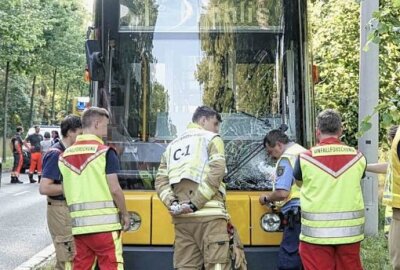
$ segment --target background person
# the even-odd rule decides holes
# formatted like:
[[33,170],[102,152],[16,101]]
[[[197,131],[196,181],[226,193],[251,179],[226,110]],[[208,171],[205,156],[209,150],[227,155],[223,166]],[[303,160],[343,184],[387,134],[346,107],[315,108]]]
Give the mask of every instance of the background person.
[[262,205],[267,205],[273,203],[281,208],[281,212],[287,221],[284,227],[283,238],[280,247],[278,257],[278,269],[286,269],[297,270],[302,268],[301,260],[298,252],[299,244],[299,238],[301,226],[300,209],[300,189],[295,183],[293,176],[293,168],[296,160],[299,154],[308,151],[296,142],[291,142],[286,134],[281,129],[276,129],[270,131],[264,138],[263,145],[270,156],[278,160],[276,165],[274,190],[267,195],[261,194],[259,200]]
[[[81,134],[82,130],[80,117],[73,115],[68,115],[61,123],[61,127],[62,139],[57,143],[52,146],[44,157],[43,162],[43,178],[40,184],[39,189],[40,194],[47,195],[47,221],[49,230],[54,244],[57,262],[54,269],[58,270],[71,269],[72,261],[75,248],[73,242],[71,218],[69,212],[68,207],[63,194],[62,182],[63,180],[58,165],[59,156],[71,145],[75,142],[77,135]],[[48,138],[47,142],[50,142],[50,133],[47,132]]]
[[304,268],[310,270],[325,269],[348,270],[362,270],[360,255],[360,243],[364,238],[364,224],[365,220],[363,195],[361,185],[361,181],[364,176],[366,165],[365,157],[355,149],[342,143],[340,139],[342,134],[341,117],[335,110],[328,109],[321,112],[316,118],[316,136],[318,140],[318,144],[305,153],[300,154],[294,169],[294,177],[302,184],[300,194],[300,201],[302,212],[302,220],[299,251]]
[[51,136],[52,138],[51,143],[52,145],[55,144],[60,141],[60,139],[59,134],[57,130],[52,130],[51,132]]
[[72,233],[74,237],[76,249],[73,265],[73,270],[86,270],[91,268],[97,258],[99,269],[123,269],[122,245],[121,240],[121,222],[124,231],[128,230],[130,225],[130,217],[125,205],[125,198],[118,181],[119,161],[115,150],[105,145],[101,138],[106,137],[109,120],[109,114],[104,108],[92,107],[85,110],[82,115],[82,135],[78,135],[75,143],[64,151],[58,162],[63,179],[63,190],[72,220]]
[[30,183],[36,183],[37,181],[33,179],[33,175],[35,171],[36,170],[37,170],[38,178],[39,183],[41,179],[42,168],[42,164],[41,145],[41,141],[43,140],[43,136],[40,133],[40,127],[38,126],[34,126],[36,132],[30,135],[26,138],[25,143],[28,147],[27,143],[29,143],[31,156],[29,171],[29,177]]
[[23,132],[23,127],[19,126],[16,129],[16,134],[12,137],[11,142],[11,146],[13,154],[14,161],[12,170],[11,175],[11,184],[15,184],[17,183],[22,184],[23,182],[19,180],[20,171],[21,171],[23,164],[23,155],[22,151],[23,141],[21,136]]
[[46,131],[47,132],[45,132],[43,137],[44,137],[43,141],[40,142],[41,146],[42,155],[43,159],[46,153],[50,148],[52,144],[52,142],[50,138],[50,133]]

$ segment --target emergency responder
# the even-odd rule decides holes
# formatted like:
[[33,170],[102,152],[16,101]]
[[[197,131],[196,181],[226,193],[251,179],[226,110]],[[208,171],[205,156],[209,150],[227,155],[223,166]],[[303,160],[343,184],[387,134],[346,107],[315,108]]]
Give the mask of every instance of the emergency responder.
[[23,128],[19,125],[16,129],[16,134],[12,137],[11,142],[11,146],[13,154],[14,161],[12,170],[11,175],[11,182],[12,184],[19,183],[23,183],[23,182],[19,180],[19,177],[20,173],[23,163],[23,156],[22,149],[23,141],[21,137],[21,135],[23,132]]
[[299,241],[299,237],[301,225],[300,218],[300,189],[295,183],[293,176],[293,168],[296,160],[299,154],[307,150],[295,142],[291,142],[286,134],[280,129],[271,130],[264,138],[263,145],[270,156],[278,160],[276,165],[274,185],[274,192],[260,195],[259,201],[263,205],[269,205],[270,202],[279,207],[286,220],[284,229],[282,242],[280,246],[278,257],[278,269],[289,269],[294,270],[301,269],[301,261],[298,253]]
[[[388,170],[388,162],[383,162],[381,163],[377,163],[367,164],[367,166],[366,171],[379,174],[386,174],[386,177],[385,182],[389,182],[388,177],[390,177],[390,173]],[[390,225],[391,223],[393,214],[392,207],[386,205],[385,210],[385,215],[384,232],[386,237],[388,237]],[[391,145],[396,134],[398,127],[398,125],[394,125],[392,126],[391,126],[387,134],[387,138],[390,145]],[[389,158],[390,160],[390,156],[389,154]]]
[[360,243],[364,238],[364,205],[361,184],[361,180],[364,176],[366,165],[365,157],[355,149],[342,143],[340,139],[342,131],[340,114],[334,110],[328,109],[321,112],[316,118],[316,136],[318,140],[318,144],[305,153],[300,154],[294,169],[294,177],[301,184],[300,199],[302,220],[299,251],[305,269],[315,270],[319,269],[354,270],[362,269],[360,254]]
[[52,146],[45,155],[43,161],[43,178],[40,184],[39,191],[41,195],[47,195],[47,218],[48,226],[53,242],[55,249],[57,262],[54,269],[58,270],[71,269],[72,261],[74,252],[74,248],[72,232],[72,224],[68,208],[63,194],[62,179],[58,164],[60,154],[64,152],[66,148],[73,144],[75,142],[77,135],[82,134],[82,129],[80,117],[73,115],[68,115],[61,123],[62,140]]
[[36,168],[38,175],[38,181],[40,182],[41,178],[42,168],[42,163],[41,146],[40,142],[43,140],[43,136],[40,133],[40,127],[38,126],[34,126],[35,132],[27,137],[25,141],[26,146],[28,147],[27,143],[30,143],[30,151],[31,155],[29,171],[29,177],[30,183],[35,183],[38,182],[32,178]]
[[124,195],[118,181],[119,161],[115,150],[105,145],[101,138],[107,136],[107,128],[109,121],[109,114],[104,108],[92,107],[85,110],[82,115],[82,135],[78,135],[75,143],[64,151],[60,158],[58,163],[63,179],[63,190],[72,220],[72,233],[74,237],[76,252],[73,262],[73,270],[86,270],[91,268],[97,255],[99,269],[123,269],[123,263],[121,237],[121,222],[124,231],[128,230],[130,225],[130,219],[126,208]]
[[393,269],[398,270],[400,269],[400,245],[398,240],[400,236],[400,142],[400,129],[397,129],[397,131],[392,142],[389,157],[388,168],[387,175],[384,187],[383,202],[387,207],[391,207],[393,211],[393,215],[391,224],[389,230],[388,243],[389,241],[389,254],[391,262]]
[[229,217],[225,207],[225,184],[222,182],[226,168],[223,142],[218,134],[221,117],[216,111],[206,106],[201,106],[196,109],[187,130],[179,137],[170,143],[163,155],[156,178],[155,187],[159,197],[171,213],[175,227],[174,264],[174,269],[202,269],[203,264],[206,270],[213,269],[231,269],[230,254],[230,237],[227,230],[228,221]]

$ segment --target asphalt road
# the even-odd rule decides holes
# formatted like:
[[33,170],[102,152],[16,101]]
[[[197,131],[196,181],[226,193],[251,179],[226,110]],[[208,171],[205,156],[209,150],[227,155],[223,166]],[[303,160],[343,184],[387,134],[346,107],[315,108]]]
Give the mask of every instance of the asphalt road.
[[51,241],[50,235],[47,228],[46,213],[46,197],[39,194],[38,189],[38,184],[30,184],[26,174],[21,175],[20,179],[25,184],[10,184],[10,173],[2,173],[0,192],[0,270],[11,270],[18,266],[49,245]]

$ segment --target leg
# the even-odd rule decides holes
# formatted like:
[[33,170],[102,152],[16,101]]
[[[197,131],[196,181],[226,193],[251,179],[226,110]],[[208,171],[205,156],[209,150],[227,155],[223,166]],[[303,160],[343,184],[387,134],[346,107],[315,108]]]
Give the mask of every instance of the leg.
[[90,244],[90,235],[79,235],[74,237],[76,252],[76,253],[73,260],[73,270],[87,270],[91,269],[92,265],[94,264],[95,258],[95,254],[88,244],[89,242]]
[[40,151],[38,154],[37,170],[38,174],[38,181],[40,184],[41,179],[42,169],[42,156]]
[[173,260],[175,269],[183,270],[187,270],[189,269],[194,270],[198,270],[202,269],[203,263],[203,259],[200,248],[196,242],[195,237],[200,229],[201,224],[189,223],[184,223],[180,224],[175,224],[175,233],[174,256]]
[[293,228],[289,228],[289,226],[284,227],[283,237],[278,256],[278,269],[283,270],[300,270],[302,265],[299,254],[299,239],[301,224],[296,222],[293,224]]
[[224,219],[217,219],[202,224],[203,228],[203,232],[202,236],[203,242],[202,242],[204,261],[204,266],[205,270],[228,270],[232,269],[231,262],[229,242],[229,236],[227,230],[227,221]]
[[101,270],[123,270],[124,268],[123,264],[122,249],[122,244],[119,230],[112,232],[98,233],[90,235],[90,239],[89,244],[91,249],[93,250],[97,257],[98,265]]
[[37,153],[35,152],[36,153],[31,153],[31,161],[29,171],[29,177],[30,183],[34,183],[37,182],[33,179],[33,175],[35,170],[37,166],[38,159],[37,158]]
[[335,260],[336,270],[360,270],[364,269],[362,267],[360,255],[360,242],[355,243],[341,245],[337,245],[335,251]]
[[301,260],[305,270],[321,270],[319,269],[328,270],[335,270],[334,259],[334,247],[332,246],[317,245],[304,242],[301,241],[300,244],[299,249]]
[[71,222],[67,205],[64,201],[50,200],[51,205],[48,205],[47,212],[47,218],[49,230],[52,238],[55,249],[57,262],[55,269],[60,270],[69,269],[67,265],[72,263],[75,248],[74,245],[72,233]]
[[389,253],[391,262],[394,270],[400,270],[400,247],[399,240],[398,240],[400,236],[400,209],[396,208],[393,208],[393,216],[391,224],[389,230],[389,235],[388,239],[389,245]]

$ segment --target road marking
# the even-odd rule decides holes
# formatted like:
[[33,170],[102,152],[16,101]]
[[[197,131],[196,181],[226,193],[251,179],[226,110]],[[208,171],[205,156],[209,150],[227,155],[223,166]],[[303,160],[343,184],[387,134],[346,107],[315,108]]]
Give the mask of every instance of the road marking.
[[27,193],[29,193],[29,191],[22,191],[24,192],[20,192],[13,195],[13,196],[17,196]]

